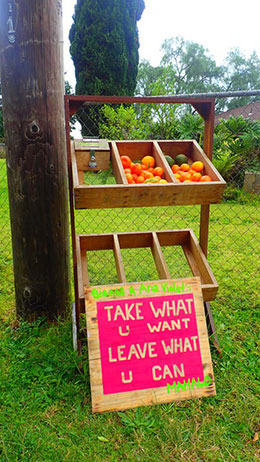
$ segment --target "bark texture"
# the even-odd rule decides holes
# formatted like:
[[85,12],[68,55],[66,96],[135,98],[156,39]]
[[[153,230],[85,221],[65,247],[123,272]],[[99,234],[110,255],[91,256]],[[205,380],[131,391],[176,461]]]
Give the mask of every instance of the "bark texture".
[[69,295],[69,257],[67,179],[64,116],[64,92],[62,34],[62,9],[61,1],[53,0],[0,0],[0,58],[7,159],[7,168],[12,236],[17,315],[29,321],[43,315],[51,320],[65,314],[68,307]]

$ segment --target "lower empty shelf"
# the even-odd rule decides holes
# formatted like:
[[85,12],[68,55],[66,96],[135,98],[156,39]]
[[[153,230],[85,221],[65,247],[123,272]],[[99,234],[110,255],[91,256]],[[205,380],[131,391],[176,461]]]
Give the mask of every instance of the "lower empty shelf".
[[[84,295],[86,288],[93,286],[99,286],[130,282],[147,281],[147,275],[149,280],[163,280],[192,276],[199,276],[201,280],[201,284],[204,301],[210,301],[215,299],[218,289],[218,285],[205,256],[202,251],[195,235],[191,229],[145,232],[77,235],[76,240],[78,284],[78,294],[80,302],[80,309],[84,313]],[[123,256],[125,249],[145,249],[150,250],[150,257],[148,263],[149,271],[142,270],[142,261],[130,260]],[[166,247],[173,247],[172,254],[174,258],[174,247],[179,246],[183,251],[183,260],[178,255],[178,268],[176,268],[175,275],[171,274],[171,257],[168,252],[164,252]],[[188,264],[191,274],[187,275],[181,274],[181,268]],[[96,262],[91,260],[91,253],[95,252]],[[129,267],[131,268],[130,275],[131,281],[127,275],[127,268],[129,274]],[[138,274],[139,279],[132,277]],[[105,251],[109,251],[109,255],[105,255]],[[180,274],[176,274],[176,271],[180,271]],[[152,273],[152,277],[148,275]]]

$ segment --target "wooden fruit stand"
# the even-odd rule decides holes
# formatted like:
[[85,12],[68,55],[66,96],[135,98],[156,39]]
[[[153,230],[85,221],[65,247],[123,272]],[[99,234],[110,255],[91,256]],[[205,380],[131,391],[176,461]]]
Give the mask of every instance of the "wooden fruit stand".
[[[158,280],[169,280],[171,276],[161,247],[174,246],[181,246],[193,275],[200,278],[205,309],[208,316],[210,330],[217,340],[213,320],[208,302],[215,298],[218,286],[207,261],[208,238],[210,203],[220,203],[226,183],[211,163],[214,125],[214,99],[210,98],[172,97],[134,97],[68,96],[65,99],[68,166],[72,239],[77,333],[79,329],[80,313],[85,311],[85,295],[90,285],[87,261],[87,253],[97,250],[112,250],[118,279],[118,285],[133,281],[126,281],[125,271],[120,250],[135,248],[150,248],[158,273]],[[153,140],[141,141],[112,141],[107,144],[104,140],[101,150],[99,144],[92,143],[88,146],[70,140],[70,118],[83,106],[92,103],[139,103],[147,104],[156,103],[173,104],[180,103],[192,105],[205,121],[203,150],[195,140],[176,141]],[[201,204],[199,243],[191,229],[120,233],[96,234],[76,235],[74,209],[94,209],[132,207],[189,205],[192,204]],[[152,155],[156,161],[156,165],[163,168],[167,184],[128,184],[124,172],[120,159],[120,155],[128,155],[134,160],[138,160],[144,155]],[[186,153],[190,163],[200,159],[205,167],[206,174],[211,176],[213,182],[197,183],[178,183],[175,178],[164,156],[166,154],[174,157],[180,153]],[[112,167],[115,184],[84,184],[84,171],[91,169],[100,170],[108,168],[108,162]],[[91,152],[93,163],[90,169]]]

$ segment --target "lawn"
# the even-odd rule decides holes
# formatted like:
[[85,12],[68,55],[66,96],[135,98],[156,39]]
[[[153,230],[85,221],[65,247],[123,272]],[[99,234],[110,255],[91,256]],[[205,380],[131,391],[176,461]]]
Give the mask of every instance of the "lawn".
[[[73,351],[70,320],[48,327],[42,318],[33,325],[15,322],[14,307],[11,246],[6,183],[4,161],[0,160],[0,271],[0,429],[0,462],[65,462],[84,462],[88,459],[99,462],[136,461],[148,462],[169,461],[186,462],[215,461],[253,462],[260,459],[260,448],[257,434],[260,430],[260,313],[259,279],[260,269],[260,243],[259,238],[260,216],[259,200],[244,198],[244,203],[226,202],[211,207],[209,251],[209,260],[220,287],[217,300],[211,304],[222,351],[222,357],[211,347],[217,394],[213,397],[141,408],[120,413],[92,414],[86,342],[80,359]],[[81,211],[76,214],[78,232],[99,232],[186,228],[191,227],[198,236],[199,206],[126,210]],[[144,250],[124,251],[123,258],[127,266],[127,278],[141,280],[156,277],[149,252]],[[115,282],[111,254],[95,252],[89,262],[93,283]],[[190,272],[179,250],[165,249],[165,256],[173,277],[188,276]]]

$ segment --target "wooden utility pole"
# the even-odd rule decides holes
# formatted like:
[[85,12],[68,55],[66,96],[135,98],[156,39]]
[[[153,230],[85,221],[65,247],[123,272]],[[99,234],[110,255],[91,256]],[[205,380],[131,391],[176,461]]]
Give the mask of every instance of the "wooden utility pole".
[[62,0],[0,0],[0,57],[5,135],[7,150],[7,168],[12,236],[17,315],[23,319],[32,320],[39,316],[46,316],[49,320],[56,319],[58,315],[64,315],[68,307],[69,297],[69,256],[67,178],[65,146],[63,58],[62,45]]

